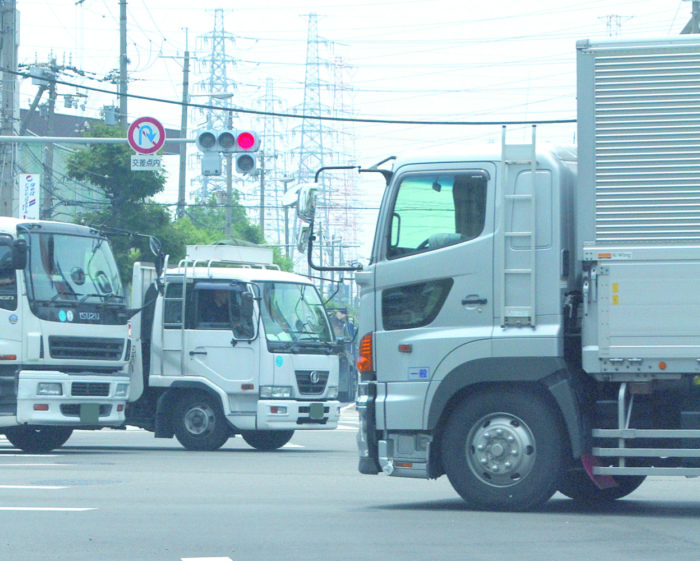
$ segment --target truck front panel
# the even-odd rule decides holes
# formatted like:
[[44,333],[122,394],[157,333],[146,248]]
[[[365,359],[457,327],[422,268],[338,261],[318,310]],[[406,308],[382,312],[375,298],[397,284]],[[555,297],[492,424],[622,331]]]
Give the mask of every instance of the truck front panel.
[[1,225],[15,232],[0,235],[0,263],[7,265],[18,244],[26,246],[26,266],[0,269],[0,323],[3,327],[0,342],[0,426],[12,426],[17,423],[32,425],[113,426],[122,424],[130,381],[125,369],[131,350],[128,335],[126,307],[115,262],[108,242],[94,230],[79,226],[59,223],[4,220]]

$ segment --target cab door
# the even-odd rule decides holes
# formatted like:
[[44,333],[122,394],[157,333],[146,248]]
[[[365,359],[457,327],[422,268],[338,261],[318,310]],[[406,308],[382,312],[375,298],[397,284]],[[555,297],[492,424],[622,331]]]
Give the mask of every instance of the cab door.
[[[254,323],[255,319],[252,310],[247,310],[246,326],[251,328],[243,332],[241,325],[242,301],[241,296],[244,291],[241,283],[224,283],[200,282],[195,284],[192,293],[192,304],[188,310],[191,316],[188,320],[184,344],[185,375],[205,379],[228,394],[232,411],[254,411],[257,398],[260,363],[259,341]],[[217,301],[223,298],[223,304]]]
[[385,197],[376,244],[374,272],[375,320],[374,356],[380,397],[384,405],[377,410],[379,424],[382,414],[393,429],[420,429],[425,421],[424,403],[429,384],[441,380],[447,373],[444,366],[445,358],[461,352],[463,362],[479,358],[488,352],[493,326],[493,256],[494,200],[492,185],[496,169],[490,162],[466,168],[439,166],[412,171],[410,167],[398,171]]

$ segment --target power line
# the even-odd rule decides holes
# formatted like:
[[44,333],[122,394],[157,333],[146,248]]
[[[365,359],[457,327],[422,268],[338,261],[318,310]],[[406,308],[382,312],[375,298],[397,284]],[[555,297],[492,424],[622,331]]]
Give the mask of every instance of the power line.
[[[577,119],[554,119],[522,120],[464,121],[414,120],[344,117],[273,112],[235,107],[226,108],[222,107],[216,107],[209,105],[170,100],[129,93],[125,97],[141,100],[167,104],[180,107],[184,105],[205,110],[216,109],[227,112],[296,119],[305,119],[336,122],[381,124],[418,125],[440,125],[477,126],[487,125],[492,126],[497,125],[558,124],[568,124],[575,123]],[[58,84],[81,88],[89,91],[111,95],[118,95],[118,92],[88,86],[80,85],[70,82],[56,79],[52,81]],[[29,73],[15,71],[5,68],[0,68],[0,72],[5,72],[25,78],[31,77]]]

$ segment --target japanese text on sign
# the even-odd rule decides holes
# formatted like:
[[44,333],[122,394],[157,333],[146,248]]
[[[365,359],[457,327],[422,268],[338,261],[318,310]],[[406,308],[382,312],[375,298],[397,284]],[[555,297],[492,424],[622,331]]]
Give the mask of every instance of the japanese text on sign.
[[132,155],[131,160],[131,171],[157,171],[161,169],[162,165],[162,157],[158,156],[150,156]]

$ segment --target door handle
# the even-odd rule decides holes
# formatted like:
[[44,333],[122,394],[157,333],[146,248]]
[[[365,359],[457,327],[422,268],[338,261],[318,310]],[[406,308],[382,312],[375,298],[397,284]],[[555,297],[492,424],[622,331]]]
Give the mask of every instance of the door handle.
[[207,352],[205,351],[190,351],[189,354],[190,356],[199,355],[207,355]]
[[463,306],[473,306],[486,305],[487,303],[487,298],[482,298],[477,295],[469,295],[463,298],[461,302]]

